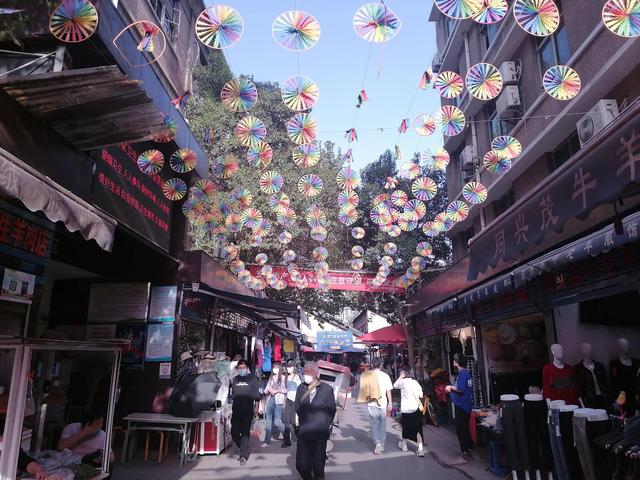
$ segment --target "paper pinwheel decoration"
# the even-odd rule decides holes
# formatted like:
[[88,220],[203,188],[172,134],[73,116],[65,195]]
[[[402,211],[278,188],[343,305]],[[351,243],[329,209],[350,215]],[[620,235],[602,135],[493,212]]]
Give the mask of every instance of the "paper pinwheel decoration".
[[241,16],[234,8],[224,5],[214,5],[201,12],[197,19],[195,28],[197,37],[205,46],[215,49],[222,49],[230,47],[239,41],[244,30],[244,24]]
[[[50,30],[54,37],[64,42],[71,43],[78,43],[84,41],[94,34],[97,28],[98,20],[98,14],[96,9],[92,3],[88,0],[63,0],[56,8],[50,16],[49,25]],[[8,13],[16,13],[22,10],[4,9],[2,10],[14,10]]]
[[303,11],[294,10],[282,13],[275,19],[272,25],[272,34],[275,41],[285,49],[298,52],[308,50],[315,46],[320,39],[321,31],[320,26],[316,19],[311,15]]

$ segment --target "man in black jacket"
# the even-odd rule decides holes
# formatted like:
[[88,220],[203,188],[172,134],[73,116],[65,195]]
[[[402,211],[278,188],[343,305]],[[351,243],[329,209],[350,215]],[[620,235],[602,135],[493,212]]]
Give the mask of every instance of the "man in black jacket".
[[255,402],[260,399],[259,386],[259,382],[257,378],[249,372],[248,363],[244,360],[239,360],[236,369],[238,375],[233,379],[232,386],[232,399],[233,397],[231,424],[232,427],[231,432],[232,437],[239,450],[238,459],[241,465],[245,465],[249,456],[250,450],[250,435],[251,425],[254,415]]
[[320,381],[318,368],[315,362],[307,362],[304,367],[304,374],[303,383],[298,388],[296,394],[295,409],[299,419],[299,426],[296,459],[296,467],[303,480],[321,480],[325,478],[324,472],[326,456],[327,441],[330,435],[330,430],[336,411],[336,404],[333,389],[328,385]]

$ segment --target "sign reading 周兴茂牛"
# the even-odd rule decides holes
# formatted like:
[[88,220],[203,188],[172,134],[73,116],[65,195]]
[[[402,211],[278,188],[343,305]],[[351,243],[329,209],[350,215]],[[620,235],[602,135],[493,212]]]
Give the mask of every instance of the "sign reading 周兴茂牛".
[[316,341],[317,343],[316,350],[329,352],[332,351],[339,352],[353,348],[353,336],[352,332],[334,331],[318,331]]

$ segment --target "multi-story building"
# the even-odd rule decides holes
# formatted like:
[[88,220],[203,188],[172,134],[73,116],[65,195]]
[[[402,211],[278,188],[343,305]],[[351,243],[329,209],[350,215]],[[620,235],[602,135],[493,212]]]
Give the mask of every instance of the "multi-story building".
[[[592,342],[597,360],[608,363],[617,336],[632,339],[636,355],[640,355],[640,328],[630,328],[629,313],[639,306],[640,263],[637,224],[640,194],[640,39],[619,37],[606,28],[600,15],[605,1],[555,0],[560,10],[560,24],[552,35],[539,37],[528,34],[516,22],[511,10],[501,22],[486,26],[470,20],[452,20],[433,7],[429,18],[437,30],[437,53],[433,61],[434,72],[455,71],[463,77],[477,63],[491,63],[500,69],[505,84],[497,99],[482,102],[465,92],[458,98],[441,102],[462,108],[468,124],[460,135],[444,138],[444,146],[452,156],[447,171],[449,200],[462,199],[461,188],[469,181],[480,182],[488,188],[488,199],[480,205],[470,205],[470,216],[450,229],[455,264],[407,300],[414,319],[419,336],[447,335],[471,324],[476,326],[473,353],[485,371],[482,376],[494,396],[500,393],[524,393],[528,385],[540,385],[538,365],[549,360],[547,347],[556,341],[565,345],[565,361],[576,363],[580,359],[579,342]],[[541,81],[545,72],[554,65],[570,65],[581,77],[581,92],[570,101],[560,101],[546,94]],[[512,161],[512,168],[500,176],[483,169],[483,157],[490,151],[493,138],[509,134],[522,144],[522,153]],[[511,339],[513,328],[519,334]]]

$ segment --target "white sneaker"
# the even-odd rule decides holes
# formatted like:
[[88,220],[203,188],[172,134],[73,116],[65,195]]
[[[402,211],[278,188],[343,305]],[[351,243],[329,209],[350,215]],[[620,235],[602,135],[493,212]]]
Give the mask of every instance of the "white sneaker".
[[374,454],[378,455],[382,453],[383,449],[382,445],[380,443],[376,443],[374,450]]
[[407,452],[408,450],[408,449],[406,441],[402,440],[400,440],[398,445],[399,449],[403,451],[403,452]]
[[417,452],[417,456],[422,457],[424,457],[425,453],[422,445],[419,445]]

